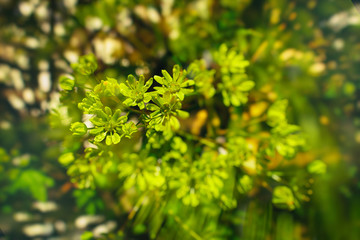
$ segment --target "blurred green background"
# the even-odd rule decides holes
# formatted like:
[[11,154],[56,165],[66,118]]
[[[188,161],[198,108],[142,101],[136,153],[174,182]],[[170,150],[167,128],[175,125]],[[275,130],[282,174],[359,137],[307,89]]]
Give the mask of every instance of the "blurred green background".
[[310,188],[308,201],[292,212],[274,208],[269,200],[247,196],[233,214],[223,216],[219,221],[224,234],[217,239],[274,239],[278,240],[303,239],[360,239],[360,190],[358,157],[360,153],[360,67],[360,15],[349,0],[326,1],[306,0],[187,0],[183,1],[171,0],[23,0],[0,0],[0,228],[5,234],[4,239],[77,239],[86,239],[86,231],[99,235],[103,233],[109,234],[103,239],[149,239],[148,233],[139,226],[135,228],[126,223],[127,213],[118,211],[114,192],[103,190],[77,190],[66,175],[66,170],[57,160],[63,148],[61,142],[70,131],[50,128],[48,112],[59,105],[59,89],[57,80],[60,75],[72,72],[70,64],[77,61],[82,54],[94,53],[99,62],[100,75],[113,77],[134,74],[154,75],[175,64],[186,66],[192,61],[199,58],[206,58],[223,43],[237,47],[251,63],[248,70],[256,84],[256,91],[289,99],[291,121],[301,126],[307,136],[308,142],[307,152],[296,158],[291,174],[296,175],[296,171],[315,159],[319,159],[326,163],[326,170],[320,169],[317,176],[300,184]]

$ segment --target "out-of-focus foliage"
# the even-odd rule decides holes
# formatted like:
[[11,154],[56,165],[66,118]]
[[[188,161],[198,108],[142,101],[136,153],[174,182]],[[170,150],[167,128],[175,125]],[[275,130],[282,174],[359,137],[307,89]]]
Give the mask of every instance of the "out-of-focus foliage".
[[[357,33],[360,17],[348,1],[327,1],[305,0],[298,1],[204,0],[175,1],[71,0],[48,1],[42,0],[0,0],[0,74],[2,115],[0,126],[2,133],[0,162],[1,206],[11,206],[12,196],[22,192],[41,200],[45,199],[47,187],[60,187],[54,169],[60,170],[53,158],[63,152],[59,159],[77,185],[86,188],[95,186],[96,190],[84,189],[74,192],[79,207],[92,214],[104,212],[106,207],[117,218],[122,230],[106,238],[111,239],[120,234],[132,237],[155,236],[159,239],[191,238],[290,239],[357,239],[359,215],[359,176],[356,163],[360,140],[358,112],[359,40]],[[40,123],[49,109],[54,109],[51,118],[52,131]],[[209,202],[220,201],[216,207],[207,207],[200,201],[205,195]],[[199,195],[191,194],[190,184],[206,190]],[[238,207],[230,209],[234,202],[228,201],[231,186]],[[62,90],[61,99],[63,106],[58,106],[58,87]],[[173,193],[165,195],[161,185],[172,189]],[[306,137],[306,141],[296,137],[300,129]],[[299,146],[305,146],[306,153],[296,154]],[[205,181],[205,174],[220,169]],[[88,231],[83,238],[92,238],[94,233]],[[228,163],[237,170],[229,174]],[[179,74],[170,71],[177,64]],[[188,163],[177,167],[177,162]],[[78,57],[93,52],[85,58]]]

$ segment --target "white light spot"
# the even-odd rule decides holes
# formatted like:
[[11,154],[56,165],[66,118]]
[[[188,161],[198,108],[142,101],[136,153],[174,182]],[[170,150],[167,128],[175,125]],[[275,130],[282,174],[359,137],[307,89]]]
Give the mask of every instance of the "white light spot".
[[15,221],[19,222],[23,222],[30,221],[31,219],[31,215],[27,213],[23,212],[17,212],[15,213],[14,213],[13,217]]
[[57,204],[54,202],[50,201],[48,202],[36,202],[33,204],[33,208],[39,210],[41,212],[49,212],[57,210],[58,208]]
[[157,10],[153,7],[149,7],[147,10],[149,20],[154,23],[158,23],[160,20],[160,16]]
[[0,128],[6,130],[10,129],[11,127],[11,126],[10,122],[6,121],[1,121],[0,124]]
[[60,103],[60,93],[58,92],[54,92],[56,91],[52,92],[51,91],[49,105],[49,109],[54,109],[59,107]]
[[96,227],[95,227],[93,231],[94,237],[101,237],[102,234],[106,234],[111,232],[115,230],[117,225],[115,221],[109,221],[107,222]]
[[18,56],[17,54],[15,61],[16,59],[17,64],[22,68],[24,69],[28,69],[29,67],[29,58],[24,54],[19,54]]
[[73,63],[77,62],[79,58],[79,54],[75,51],[70,50],[66,50],[64,53],[65,58],[71,63]]
[[24,234],[28,236],[28,237],[43,236],[48,236],[52,234],[54,230],[54,229],[53,225],[49,223],[44,223],[46,224],[38,224],[26,225],[23,229]]
[[8,99],[12,107],[18,110],[22,110],[25,106],[24,102],[17,96],[14,94],[10,94],[12,95],[9,95]]
[[103,22],[102,21],[99,17],[91,16],[90,17],[86,17],[85,22],[85,26],[88,30],[93,31],[99,30],[103,26]]
[[0,64],[0,82],[2,82],[6,80],[8,75],[10,71],[11,70],[9,66],[4,64]]
[[107,64],[113,64],[118,58],[119,54],[122,50],[122,46],[121,42],[117,39],[115,38],[109,37],[104,39],[96,38],[93,42],[95,49],[96,55],[101,59]]
[[24,85],[22,75],[20,71],[21,70],[16,69],[12,69],[10,72],[10,77],[13,83],[13,85],[16,90],[20,90],[24,88]]
[[61,23],[57,23],[54,28],[54,33],[58,36],[63,36],[67,33],[66,32],[64,25]]
[[345,43],[343,39],[340,39],[338,38],[334,40],[333,45],[334,49],[338,51],[341,51],[344,47]]
[[28,37],[25,41],[25,45],[30,48],[35,49],[33,48],[38,48],[40,45],[39,40],[35,38],[31,37]]
[[82,119],[83,123],[88,127],[86,128],[93,128],[94,126],[94,124],[89,120],[95,116],[94,114],[83,114]]
[[125,67],[128,67],[130,65],[130,61],[129,60],[124,58],[124,59],[121,60],[121,65]]
[[76,4],[77,4],[77,0],[63,0],[65,7],[71,9],[75,8]]
[[51,88],[50,73],[51,72],[46,71],[42,71],[38,76],[38,81],[39,89],[44,92],[49,92]]
[[314,63],[314,64],[310,66],[309,71],[310,74],[315,75],[316,75],[316,76],[321,74],[325,71],[326,67],[324,63],[320,62],[316,63]]
[[227,155],[228,153],[226,149],[222,147],[219,147],[218,150],[219,154],[222,155]]
[[104,217],[99,215],[93,215],[95,216],[87,215],[82,215],[84,216],[79,216],[75,221],[75,226],[79,229],[83,229],[87,227],[88,225],[92,224],[96,224],[101,222],[104,221]]
[[29,104],[33,104],[35,101],[35,95],[33,91],[34,90],[29,89],[31,88],[27,88],[25,89],[24,89],[23,93],[22,93],[24,101]]
[[36,8],[35,13],[37,18],[43,20],[41,19],[45,19],[48,18],[49,14],[49,9],[48,11],[47,3],[43,2],[45,3],[43,3]]
[[40,60],[38,63],[38,66],[39,70],[44,71],[48,70],[49,66],[49,65],[48,61],[44,60]]
[[43,32],[44,31],[45,33],[49,33],[51,28],[51,26],[49,22],[47,21],[43,21],[45,22],[42,22],[40,26]]
[[19,9],[21,14],[27,17],[28,16],[32,14],[34,9],[34,5],[32,3],[23,1],[19,3]]
[[57,221],[56,221],[54,225],[56,230],[57,231],[61,233],[64,233],[66,230],[66,225],[64,221],[59,220]]
[[171,14],[172,7],[174,3],[174,0],[162,0],[161,3],[162,15],[167,16]]

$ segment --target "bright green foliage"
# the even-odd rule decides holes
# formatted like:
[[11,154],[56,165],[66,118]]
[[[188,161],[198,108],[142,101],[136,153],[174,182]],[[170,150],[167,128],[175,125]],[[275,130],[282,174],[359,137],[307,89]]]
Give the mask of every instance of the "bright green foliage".
[[[245,196],[261,188],[260,181],[267,181],[267,164],[277,153],[287,159],[292,159],[306,145],[298,126],[288,124],[285,112],[288,103],[282,100],[274,103],[266,99],[268,108],[263,114],[248,118],[243,117],[250,111],[240,105],[246,106],[249,92],[254,86],[254,82],[248,79],[245,69],[249,64],[241,54],[222,45],[219,51],[214,54],[217,64],[213,64],[211,69],[207,69],[204,60],[197,60],[191,63],[186,71],[175,65],[171,76],[166,70],[162,71],[163,77],[155,76],[146,81],[144,76],[128,75],[126,80],[111,78],[104,80],[97,80],[97,84],[90,83],[91,87],[83,87],[87,84],[76,84],[78,92],[63,90],[64,99],[78,99],[78,117],[73,117],[72,123],[68,126],[73,133],[72,139],[66,140],[75,142],[82,141],[85,148],[71,146],[67,141],[64,153],[58,160],[68,167],[68,173],[78,188],[102,188],[116,179],[115,187],[124,198],[128,199],[134,210],[128,215],[131,219],[138,210],[135,219],[136,224],[150,223],[151,228],[150,235],[156,235],[169,216],[181,216],[183,209],[198,209],[206,216],[216,218],[221,210],[228,211],[235,208],[239,204],[237,196]],[[276,186],[273,201],[276,206],[290,210],[294,209],[291,188],[297,186],[289,182],[289,188],[285,190]],[[229,119],[223,118],[217,122],[200,120],[200,115],[206,118],[208,114],[217,120],[217,107],[230,114]],[[63,107],[72,109],[73,102],[63,101]],[[193,106],[206,106],[198,113],[193,111]],[[204,121],[195,128],[196,124],[187,126],[186,122]],[[152,204],[156,205],[159,201],[164,202],[163,206],[152,208]],[[75,74],[75,83],[85,78]],[[221,129],[220,125],[228,126],[227,132]],[[185,224],[186,219],[175,219]],[[88,75],[90,82],[96,77]],[[299,197],[304,195],[299,191]],[[216,209],[215,213],[209,209]]]
[[219,51],[214,54],[214,57],[220,66],[220,70],[222,77],[222,83],[218,85],[223,97],[224,105],[228,106],[232,105],[235,106],[239,106],[246,103],[248,101],[247,94],[255,85],[254,81],[249,80],[247,74],[245,73],[245,69],[250,63],[244,59],[244,56],[236,52],[234,49],[228,50],[228,48],[224,43],[220,47]]
[[74,198],[75,196],[77,206],[81,208],[85,209],[86,213],[89,214],[94,215],[99,210],[103,210],[105,206],[103,202],[99,196],[98,198],[96,191],[91,189],[76,189],[73,193]]
[[94,238],[92,237],[94,237],[92,232],[88,231],[84,232],[81,236],[81,240],[90,240]]
[[[52,126],[61,128],[46,134],[45,153],[41,152],[44,168],[35,161],[37,171],[52,171],[48,157],[56,138],[63,138],[63,144],[58,149],[64,153],[59,159],[68,169],[74,183],[78,188],[93,187],[100,191],[91,190],[95,195],[114,194],[115,203],[107,206],[111,211],[120,205],[121,211],[114,211],[119,221],[127,224],[118,227],[125,230],[135,220],[137,233],[160,239],[281,239],[304,238],[331,239],[357,239],[359,175],[354,166],[338,170],[339,162],[346,158],[346,166],[356,163],[359,138],[358,100],[359,54],[354,49],[359,41],[357,33],[358,24],[351,20],[358,16],[357,11],[343,9],[351,6],[351,1],[274,1],[234,0],[156,1],[152,0],[52,1],[39,0],[35,1],[2,1],[3,41],[6,51],[2,54],[1,79],[6,94],[12,86],[12,72],[20,70],[26,88],[35,88],[39,72],[45,70],[39,61],[48,60],[51,78],[68,69],[65,62],[71,62],[76,55],[93,50],[99,62],[99,69],[94,56],[80,57],[79,63],[73,65],[74,77],[63,77],[59,81],[62,105],[53,116]],[[17,151],[26,152],[33,148],[32,144],[12,144],[15,134],[4,129],[7,121],[19,124],[8,116],[15,113],[4,100],[0,130],[5,148],[9,151],[9,157],[0,160],[0,201],[6,198],[13,178],[19,176],[8,170],[13,168],[30,169],[29,159],[22,158],[17,166]],[[183,65],[188,74],[186,78],[193,79],[196,84],[184,88],[194,92],[177,95],[178,85],[171,86],[145,81],[175,63]],[[267,204],[278,185],[288,187],[296,198],[303,200],[316,199],[300,211],[301,217],[296,216],[297,212],[275,211]],[[153,166],[145,169],[135,166],[131,170],[141,172],[135,177],[144,178],[152,186],[150,191],[139,187],[136,181],[128,190],[122,187],[131,174],[119,178],[119,165],[145,161]],[[160,169],[159,174],[167,180],[179,180],[183,175],[184,193],[177,196],[180,187],[169,188],[166,181],[163,186],[153,187],[151,177],[154,165]],[[115,126],[105,117],[101,126],[95,126],[89,119],[99,117],[107,108],[128,118],[118,121]],[[210,172],[225,163],[227,178],[190,175],[190,169]],[[49,95],[36,91],[36,104],[25,103],[29,115],[38,112],[38,101],[44,103]],[[308,177],[326,172],[325,178],[316,177],[314,191],[306,191],[315,179]],[[310,136],[306,145],[298,127],[291,123],[296,122]],[[208,181],[209,193],[200,192],[204,179]],[[213,157],[219,162],[219,166],[204,167]],[[304,147],[312,146],[311,153],[296,155]],[[128,73],[135,74],[133,84],[127,85]],[[289,100],[290,109],[285,113],[284,98]],[[44,19],[39,12],[45,7],[49,13]],[[39,41],[38,47],[29,45],[34,39]],[[237,208],[226,207],[231,205],[236,199]],[[145,74],[144,83],[140,84],[141,74]],[[214,47],[227,43],[218,51]],[[91,196],[82,192],[84,197],[93,200]],[[340,16],[344,21],[331,21]],[[223,202],[223,195],[232,200]],[[142,153],[140,158],[128,157]],[[16,85],[16,94],[21,97],[19,90]],[[20,140],[27,138],[18,133]],[[158,107],[151,110],[151,103]],[[341,14],[333,17],[341,8]],[[211,57],[210,52],[219,52]],[[279,206],[288,209],[287,204]]]
[[15,151],[8,153],[5,149],[0,147],[0,182],[4,185],[0,194],[0,202],[1,202],[8,197],[10,197],[19,193],[25,194],[27,197],[35,199],[39,201],[45,201],[48,199],[47,190],[55,185],[55,181],[53,179],[41,171],[30,166],[31,161],[32,162],[36,160],[29,154],[20,155]]
[[160,188],[164,184],[165,180],[160,172],[160,168],[157,164],[157,159],[153,156],[148,156],[147,151],[145,150],[137,154],[126,154],[122,157],[128,161],[123,162],[118,165],[119,172],[119,176],[121,179],[125,179],[123,187],[125,189],[129,189],[133,187],[138,187],[140,191],[150,190],[156,188]]
[[169,73],[165,70],[162,70],[163,77],[158,76],[154,76],[155,81],[156,81],[163,86],[161,87],[157,87],[153,88],[156,89],[158,94],[165,95],[175,94],[181,101],[184,100],[184,96],[187,94],[192,92],[194,90],[192,89],[186,88],[195,84],[193,80],[186,79],[187,73],[184,69],[184,71],[180,71],[180,69],[179,65],[175,65],[173,68],[173,77],[171,77]]
[[275,154],[275,150],[284,157],[289,159],[295,156],[299,149],[303,148],[305,145],[305,140],[300,131],[299,126],[290,124],[287,123],[286,112],[287,104],[288,106],[287,100],[277,100],[269,109],[267,115],[268,119],[266,123],[274,128],[271,131],[272,137],[270,141],[272,146],[267,149],[267,153],[272,156]]
[[208,70],[206,68],[206,64],[204,60],[197,60],[190,64],[188,68],[189,74],[195,76],[194,79],[196,90],[197,91],[203,95],[206,99],[210,99],[216,93],[216,89],[214,87],[214,77],[215,71],[214,69]]
[[121,115],[121,110],[117,109],[112,115],[112,111],[109,107],[105,107],[105,110],[98,109],[95,111],[97,115],[89,120],[94,124],[94,128],[90,129],[89,133],[92,135],[95,135],[94,142],[101,142],[105,139],[106,144],[109,145],[114,144],[118,144],[123,136],[130,137],[137,129],[133,122],[127,122],[127,115]]
[[128,106],[137,106],[141,109],[145,109],[145,103],[147,103],[151,100],[152,96],[152,94],[151,93],[147,93],[147,91],[150,87],[152,85],[153,81],[154,80],[150,79],[144,85],[144,77],[142,74],[137,82],[133,75],[129,75],[126,84],[122,83],[120,85],[120,91],[123,95],[127,97],[127,99],[122,103]]
[[46,201],[47,199],[47,188],[53,186],[55,181],[51,178],[34,169],[29,169],[19,172],[14,172],[14,182],[11,191],[15,191],[20,190],[27,192],[30,192],[34,198],[40,201]]
[[174,95],[169,92],[164,92],[163,96],[155,97],[153,100],[154,104],[150,103],[146,106],[147,110],[153,111],[147,118],[146,121],[150,129],[155,129],[156,131],[160,131],[164,133],[165,138],[168,139],[172,136],[172,130],[176,130],[180,128],[180,123],[177,116],[185,118],[189,115],[185,112],[180,110],[182,106],[180,100]]
[[288,101],[284,99],[285,100],[279,100],[272,104],[267,113],[267,124],[270,126],[275,127],[280,125],[286,123],[286,109],[288,105]]

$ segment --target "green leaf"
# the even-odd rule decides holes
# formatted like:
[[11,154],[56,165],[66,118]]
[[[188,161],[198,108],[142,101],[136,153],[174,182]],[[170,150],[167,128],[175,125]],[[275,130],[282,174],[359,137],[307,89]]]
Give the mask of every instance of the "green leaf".
[[70,129],[73,133],[73,135],[83,136],[83,135],[87,133],[87,127],[84,123],[80,122],[74,122],[76,123],[72,123]]
[[327,166],[323,161],[319,160],[314,160],[316,161],[311,162],[308,166],[307,168],[309,172],[309,173],[316,174],[325,174],[327,170]]
[[71,152],[67,153],[65,153],[60,156],[58,160],[61,164],[65,165],[69,165],[71,163],[75,160],[74,154]]
[[103,132],[97,135],[96,136],[94,139],[95,142],[99,142],[103,141],[107,134],[107,132]]
[[63,90],[67,90],[69,91],[73,89],[75,84],[75,81],[74,80],[69,78],[70,77],[62,76],[61,76],[59,80],[59,84],[60,86]]
[[93,237],[93,233],[89,231],[85,231],[81,236],[81,240],[92,240],[94,236]]
[[170,124],[172,128],[177,130],[178,129],[180,128],[180,123],[178,119],[176,117],[172,116],[170,118]]
[[145,87],[145,90],[148,90],[151,86],[153,83],[153,78],[150,78],[146,83],[144,87]]
[[273,192],[273,196],[272,201],[275,206],[282,209],[294,210],[295,208],[295,199],[293,193],[291,189],[285,186],[276,186]]
[[288,105],[288,101],[285,99],[283,100],[278,100],[274,103],[272,104],[267,113],[268,120],[267,121],[268,125],[273,127],[287,122],[286,119],[286,109]]
[[154,77],[155,81],[159,83],[160,84],[164,85],[165,83],[164,82],[164,78],[156,75]]
[[170,75],[166,70],[162,70],[162,73],[165,79],[163,79],[167,81],[166,82],[165,84],[167,84],[173,81],[173,79]]
[[118,133],[115,132],[112,136],[112,140],[113,144],[118,144],[120,142],[121,138]]
[[178,116],[185,119],[186,118],[187,118],[191,115],[187,112],[182,110],[178,110],[176,111]]
[[112,116],[112,111],[107,105],[105,108],[105,112],[108,116]]
[[40,201],[46,201],[47,199],[47,188],[53,186],[55,181],[51,178],[45,175],[38,170],[32,169],[28,169],[26,170],[21,172],[20,174],[13,183],[11,191],[15,191],[20,190],[31,193],[32,196],[36,199]]
[[93,135],[96,135],[104,131],[104,127],[100,127],[96,128],[90,129],[89,133]]
[[95,109],[94,111],[98,117],[99,117],[106,121],[109,120],[109,117],[103,110],[99,109]]
[[112,143],[112,136],[111,135],[107,135],[106,140],[106,145],[111,145]]
[[246,82],[242,82],[239,87],[240,90],[243,91],[248,91],[252,89],[255,85],[255,82],[251,81],[244,81]]
[[173,66],[173,79],[176,80],[179,78],[180,74],[180,66],[176,64],[176,65]]
[[149,103],[149,104],[146,105],[146,109],[151,111],[155,111],[160,109],[157,105]]

